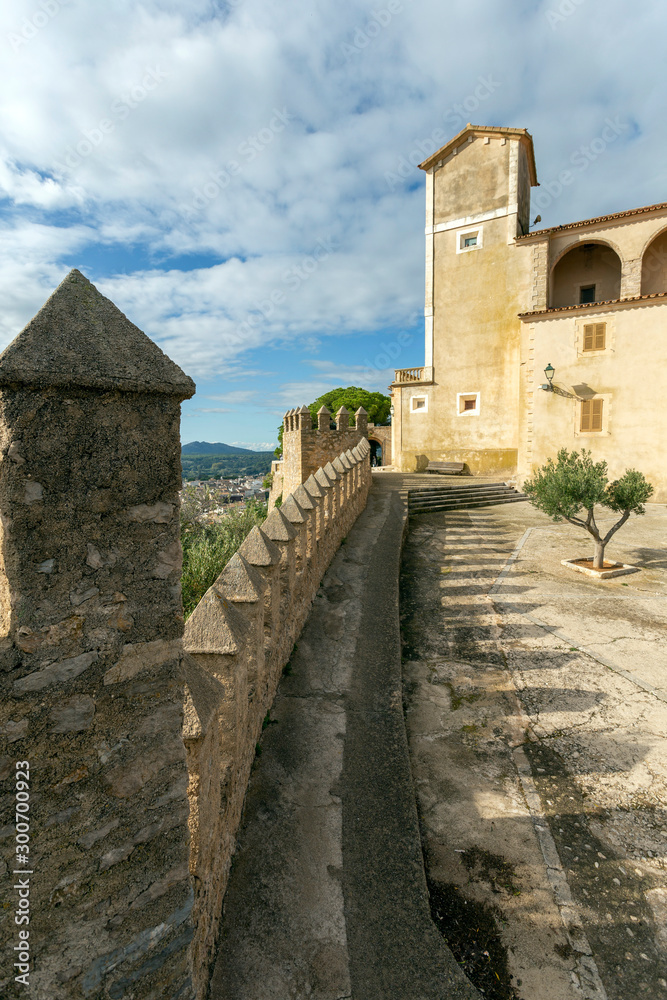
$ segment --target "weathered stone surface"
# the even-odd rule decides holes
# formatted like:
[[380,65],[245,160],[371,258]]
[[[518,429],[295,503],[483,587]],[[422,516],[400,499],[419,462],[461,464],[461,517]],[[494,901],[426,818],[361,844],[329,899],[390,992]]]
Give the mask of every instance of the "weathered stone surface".
[[263,567],[277,565],[280,561],[280,551],[260,528],[255,526],[246,538],[238,551],[249,565]]
[[274,541],[289,542],[297,537],[297,533],[285,516],[281,513],[281,509],[275,507],[270,513],[263,525],[263,530],[267,537]]
[[187,622],[184,637],[184,644],[187,652],[216,653],[232,656],[237,654],[243,647],[248,637],[250,627],[247,621],[229,600],[212,587],[207,592],[197,606]]
[[142,522],[151,521],[161,524],[168,524],[174,516],[174,504],[160,502],[152,505],[148,505],[144,504],[133,507],[128,511],[128,516],[131,521]]
[[225,599],[238,603],[255,603],[262,598],[264,590],[264,584],[259,574],[250,566],[239,552],[233,555],[216,581],[215,588]]
[[293,495],[289,495],[280,508],[282,514],[289,520],[291,524],[303,525],[306,521],[305,513],[295,499]]
[[[12,777],[17,759],[29,759],[31,798],[29,857],[40,870],[30,883],[30,995],[39,1000],[177,995],[187,1000],[203,993],[203,967],[195,973],[191,959],[191,886],[188,874],[187,762],[181,734],[183,704],[178,497],[180,482],[179,400],[191,394],[194,384],[81,276],[73,273],[0,359],[0,599],[5,611],[0,643],[0,757],[10,761],[4,779]],[[9,890],[0,938],[4,952],[15,943],[16,928],[11,917],[15,893]],[[14,801],[7,795],[0,803],[0,830],[15,837]],[[130,911],[130,903],[166,878],[166,891]],[[7,968],[0,970],[0,996],[11,995]],[[178,870],[182,876],[174,883],[168,874]]]
[[58,386],[70,389],[76,387],[170,394],[182,399],[193,396],[195,384],[140,330],[108,299],[103,296],[78,270],[72,270],[26,327],[0,356],[0,385],[26,384],[41,388]]
[[154,640],[146,643],[128,644],[124,646],[118,662],[104,674],[103,681],[104,685],[114,684],[129,680],[141,672],[154,669],[171,660],[180,656],[181,644],[180,640],[167,641],[163,640]]
[[50,733],[79,732],[90,728],[95,714],[95,703],[92,697],[85,695],[80,695],[66,700],[61,705],[51,710],[51,720],[54,724],[51,728]]
[[14,690],[19,693],[39,691],[50,685],[67,681],[77,677],[91,666],[99,658],[96,650],[72,658],[51,664],[43,669],[30,674],[14,682]]

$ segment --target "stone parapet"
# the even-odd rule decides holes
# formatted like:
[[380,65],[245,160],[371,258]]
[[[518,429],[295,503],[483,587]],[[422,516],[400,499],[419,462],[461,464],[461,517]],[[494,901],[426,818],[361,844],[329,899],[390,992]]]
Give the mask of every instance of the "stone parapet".
[[[186,754],[182,738],[184,691],[181,666],[183,622],[180,589],[179,492],[181,485],[179,422],[180,401],[194,393],[194,383],[79,272],[73,270],[0,358],[0,592],[2,619],[0,641],[0,767],[4,784],[1,825],[5,847],[1,864],[6,877],[0,936],[5,957],[16,953],[13,946],[28,943],[27,980],[17,983],[9,957],[0,972],[0,995],[48,1000],[134,996],[194,996],[191,960],[194,888],[190,877]],[[25,913],[30,921],[15,923],[15,911]]]
[[[255,748],[280,678],[330,560],[366,502],[371,476],[366,439],[332,453],[249,535],[195,609],[184,630],[180,584],[180,401],[194,394],[194,383],[78,271],[73,271],[0,358],[0,771],[4,783],[0,829],[5,845],[0,864],[6,887],[0,918],[0,938],[5,956],[17,955],[0,970],[0,996],[50,1000],[177,997],[181,1000],[204,1000],[234,843]],[[308,410],[290,413],[291,430],[311,423]]]
[[269,499],[269,507],[273,508],[279,495],[285,497],[308,479],[315,472],[368,437],[369,430],[367,413],[361,406],[355,414],[355,427],[349,427],[350,413],[342,406],[336,415],[336,425],[332,427],[332,415],[324,405],[317,414],[317,427],[313,427],[310,412],[305,406],[298,410],[292,410],[285,414],[283,425],[283,460],[272,465],[273,483]]
[[198,979],[202,984],[213,956],[233,849],[252,763],[264,720],[271,707],[283,671],[307,617],[324,572],[357,517],[365,507],[371,480],[368,442],[362,438],[351,451],[342,452],[327,469],[318,469],[274,510],[260,528],[255,528],[191,615],[185,628],[186,727],[184,731],[189,775],[191,855],[190,869],[195,885],[193,952]]

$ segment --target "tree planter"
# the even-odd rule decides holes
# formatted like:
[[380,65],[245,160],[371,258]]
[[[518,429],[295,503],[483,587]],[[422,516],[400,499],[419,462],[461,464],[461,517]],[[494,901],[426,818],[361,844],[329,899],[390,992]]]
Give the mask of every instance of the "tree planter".
[[561,560],[561,564],[574,570],[599,579],[606,579],[631,573],[638,572],[640,568],[618,562],[604,562],[603,569],[593,569],[593,560],[589,558],[580,558],[578,559]]

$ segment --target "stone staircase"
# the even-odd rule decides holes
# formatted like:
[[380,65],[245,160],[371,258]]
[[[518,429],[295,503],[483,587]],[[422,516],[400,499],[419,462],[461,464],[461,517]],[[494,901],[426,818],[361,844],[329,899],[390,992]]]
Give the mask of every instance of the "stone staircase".
[[527,500],[527,496],[504,483],[474,482],[459,484],[460,480],[455,484],[413,488],[408,491],[408,511],[410,515],[422,513],[479,507],[517,502]]

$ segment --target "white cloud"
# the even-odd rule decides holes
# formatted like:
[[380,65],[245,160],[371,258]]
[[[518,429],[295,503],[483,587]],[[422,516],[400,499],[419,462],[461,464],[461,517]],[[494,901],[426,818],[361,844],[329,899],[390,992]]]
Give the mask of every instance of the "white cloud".
[[[423,302],[423,176],[417,168],[393,190],[384,177],[440,127],[449,137],[466,121],[525,126],[535,135],[539,175],[546,185],[567,167],[573,153],[598,135],[608,116],[628,124],[617,140],[541,212],[545,225],[663,200],[667,189],[662,75],[665,14],[660,6],[628,9],[627,0],[608,0],[602,21],[598,5],[585,0],[561,23],[547,17],[560,0],[475,1],[458,5],[403,0],[402,10],[350,54],[377,9],[365,0],[290,0],[247,0],[236,6],[212,0],[149,0],[98,5],[56,1],[57,13],[35,30],[33,9],[13,1],[0,8],[5,84],[0,90],[0,206],[4,211],[0,265],[0,336],[4,345],[34,313],[71,265],[79,267],[189,373],[203,380],[214,375],[243,378],[258,366],[252,353],[284,343],[327,353],[327,340],[383,329],[413,327]],[[295,377],[275,391],[286,407],[337,384],[359,381],[385,391],[395,358],[377,362],[386,352],[382,336],[374,357],[314,370],[313,379]],[[494,82],[475,108],[480,77]],[[252,400],[232,393],[219,401],[243,405]],[[319,242],[333,246],[310,266]],[[422,346],[414,344],[415,357],[399,364],[420,363]]]

